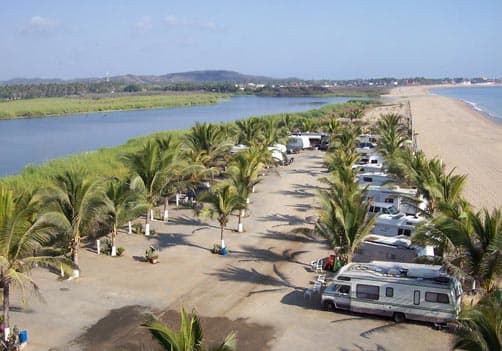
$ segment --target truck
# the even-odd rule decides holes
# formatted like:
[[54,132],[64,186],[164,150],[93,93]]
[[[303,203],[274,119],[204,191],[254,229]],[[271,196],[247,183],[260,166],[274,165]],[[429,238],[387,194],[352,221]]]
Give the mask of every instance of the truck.
[[462,290],[460,282],[453,276],[447,273],[443,267],[438,265],[376,261],[372,261],[368,263],[350,263],[341,268],[334,278],[332,283],[321,293],[321,303],[326,310],[342,310],[391,317],[397,322],[402,322],[407,319],[441,324],[456,320],[461,310]]

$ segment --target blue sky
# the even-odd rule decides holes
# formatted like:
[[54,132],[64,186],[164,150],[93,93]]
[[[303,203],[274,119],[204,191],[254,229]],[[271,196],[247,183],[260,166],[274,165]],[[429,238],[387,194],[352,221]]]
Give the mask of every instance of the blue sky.
[[16,77],[71,78],[126,74],[156,74],[205,69],[226,69],[281,78],[292,76],[307,79],[344,79],[392,76],[397,77],[424,76],[430,77],[461,76],[502,77],[502,0],[465,1],[461,0],[357,0],[279,1],[271,0],[237,1],[233,0],[191,1],[147,0],[143,1],[93,0],[78,1],[64,0],[4,1],[0,14],[0,81]]

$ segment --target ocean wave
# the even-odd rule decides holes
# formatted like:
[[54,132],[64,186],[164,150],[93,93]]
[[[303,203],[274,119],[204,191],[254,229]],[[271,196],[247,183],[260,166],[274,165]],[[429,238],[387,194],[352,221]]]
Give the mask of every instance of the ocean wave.
[[462,99],[461,100],[469,105],[475,110],[489,116],[489,117],[494,118],[497,120],[501,120],[502,118],[502,116],[500,116],[494,113],[493,112],[483,108],[477,103],[468,100]]

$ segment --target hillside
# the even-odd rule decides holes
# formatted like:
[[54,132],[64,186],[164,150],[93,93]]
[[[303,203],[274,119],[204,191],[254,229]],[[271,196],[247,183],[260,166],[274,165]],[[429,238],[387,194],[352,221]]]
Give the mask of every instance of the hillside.
[[32,78],[16,78],[1,82],[2,85],[37,84],[63,83],[86,82],[103,82],[107,80],[114,82],[122,82],[128,84],[150,84],[163,85],[177,83],[216,83],[220,82],[237,83],[278,81],[283,80],[269,77],[242,74],[234,71],[220,70],[203,70],[199,71],[192,71],[175,73],[171,73],[163,75],[131,75],[133,74],[114,76],[106,78],[86,78],[66,80],[56,79]]

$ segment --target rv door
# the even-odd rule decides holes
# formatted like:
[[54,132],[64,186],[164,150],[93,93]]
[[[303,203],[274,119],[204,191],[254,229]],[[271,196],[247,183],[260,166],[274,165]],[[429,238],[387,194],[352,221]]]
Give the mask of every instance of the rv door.
[[350,308],[350,300],[351,302],[350,293],[350,289],[351,289],[350,285],[340,284],[336,284],[334,290],[334,297],[335,307],[339,309],[345,309],[349,310]]

